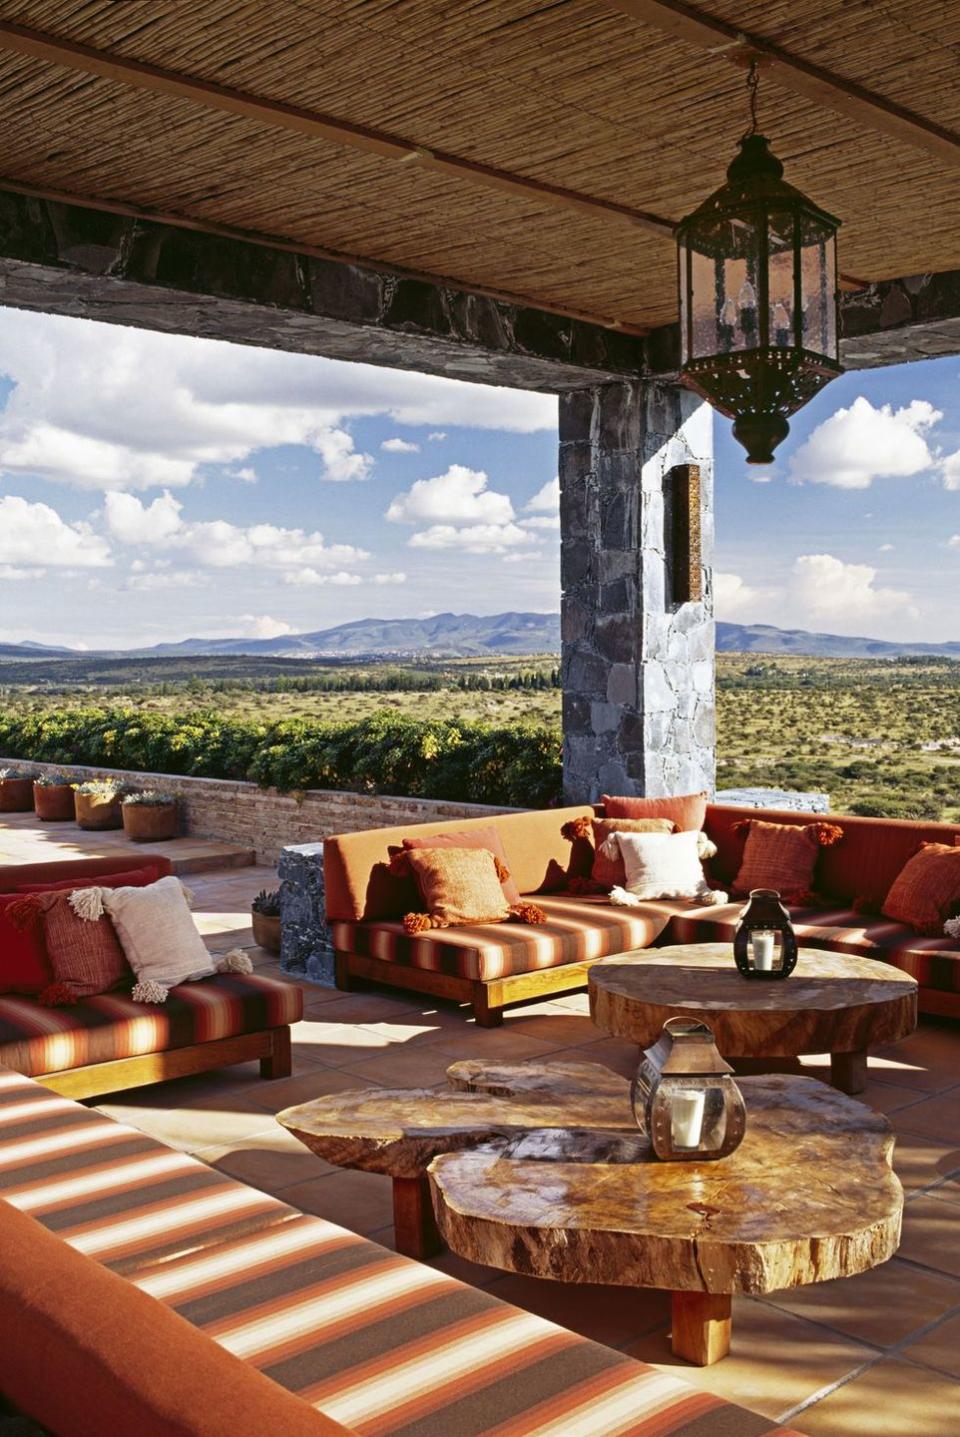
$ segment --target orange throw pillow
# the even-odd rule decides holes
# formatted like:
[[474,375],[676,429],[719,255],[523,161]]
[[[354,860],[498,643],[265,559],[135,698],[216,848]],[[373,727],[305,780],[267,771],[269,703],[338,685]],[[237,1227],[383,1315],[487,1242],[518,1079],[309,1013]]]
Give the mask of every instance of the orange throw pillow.
[[805,825],[780,824],[758,820],[743,820],[736,828],[745,827],[748,831],[742,860],[731,889],[735,894],[746,894],[755,889],[766,888],[776,890],[785,901],[795,903],[810,901],[814,871],[821,847],[833,845],[843,837],[843,830],[836,825],[824,822]]
[[889,889],[881,910],[883,916],[910,926],[919,934],[927,936],[943,936],[945,921],[956,913],[960,900],[960,847],[928,841],[907,862]]
[[604,796],[602,800],[607,818],[645,819],[650,818],[664,818],[672,820],[678,831],[702,830],[704,826],[708,796],[704,791],[696,794],[668,797],[630,797]]
[[668,818],[629,819],[617,818],[592,819],[593,842],[595,850],[591,875],[593,885],[608,891],[616,886],[625,886],[626,874],[623,858],[617,846],[610,845],[616,849],[615,855],[609,856],[602,851],[607,839],[615,832],[650,832],[673,833],[677,826]]
[[511,906],[520,903],[521,896],[516,884],[509,873],[506,855],[499,833],[495,827],[489,826],[470,830],[439,833],[423,837],[404,838],[401,843],[404,850],[453,848],[464,849],[487,849],[501,864],[501,882],[506,903]]
[[414,935],[434,928],[502,922],[512,918],[529,923],[543,923],[546,915],[534,904],[522,902],[511,907],[504,898],[500,865],[487,848],[447,848],[407,849],[402,853],[416,880],[426,912],[407,913],[403,920],[405,932]]

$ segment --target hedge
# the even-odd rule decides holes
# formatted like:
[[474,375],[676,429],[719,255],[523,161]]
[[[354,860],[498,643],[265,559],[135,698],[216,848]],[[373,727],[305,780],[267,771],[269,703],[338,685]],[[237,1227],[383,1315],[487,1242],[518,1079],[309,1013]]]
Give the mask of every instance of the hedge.
[[288,718],[272,724],[221,718],[215,711],[203,710],[174,716],[126,709],[53,708],[25,713],[0,714],[0,753],[14,759],[249,781],[284,791],[323,788],[521,807],[543,807],[559,801],[562,783],[560,730],[534,722],[496,728],[477,722],[419,720],[382,710],[357,723],[330,723]]

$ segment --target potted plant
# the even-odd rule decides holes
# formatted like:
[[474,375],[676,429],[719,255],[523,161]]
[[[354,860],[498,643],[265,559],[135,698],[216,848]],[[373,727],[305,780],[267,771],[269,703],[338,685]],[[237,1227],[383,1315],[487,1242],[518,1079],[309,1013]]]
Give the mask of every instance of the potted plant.
[[32,789],[34,810],[40,821],[75,821],[74,791],[72,782],[66,775],[55,772],[48,772],[38,775],[33,781]]
[[125,790],[113,781],[90,780],[73,786],[76,820],[81,829],[97,831],[122,827],[121,801]]
[[280,954],[281,943],[280,889],[270,891],[262,889],[252,902],[252,927],[254,939],[259,946],[274,954]]
[[123,829],[127,837],[136,842],[149,842],[176,838],[178,827],[177,800],[175,796],[153,790],[145,790],[126,794],[121,803]]
[[0,769],[0,812],[30,812],[33,808],[33,781],[32,774],[24,769],[9,767]]

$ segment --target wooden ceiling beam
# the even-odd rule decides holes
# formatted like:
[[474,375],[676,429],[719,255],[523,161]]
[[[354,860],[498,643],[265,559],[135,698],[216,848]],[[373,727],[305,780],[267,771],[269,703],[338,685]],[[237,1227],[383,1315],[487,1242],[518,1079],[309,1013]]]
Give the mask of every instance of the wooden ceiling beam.
[[866,127],[928,152],[954,165],[960,164],[960,134],[919,115],[889,99],[823,67],[808,62],[757,35],[743,31],[728,22],[705,13],[682,0],[604,0],[610,6],[643,23],[737,65],[754,56],[764,62],[765,72],[773,81],[850,118]]
[[427,147],[379,129],[358,125],[334,116],[205,81],[5,21],[0,23],[0,47],[41,61],[136,88],[174,97],[205,107],[361,151],[404,165],[408,164],[505,193],[524,200],[644,230],[672,240],[675,224],[665,217],[476,162],[433,147]]

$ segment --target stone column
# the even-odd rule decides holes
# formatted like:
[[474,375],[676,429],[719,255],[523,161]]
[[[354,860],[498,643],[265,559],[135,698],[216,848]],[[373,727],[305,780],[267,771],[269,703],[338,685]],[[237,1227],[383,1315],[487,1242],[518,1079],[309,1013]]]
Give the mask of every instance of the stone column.
[[281,921],[281,966],[284,971],[330,987],[334,986],[334,952],[326,919],[323,842],[286,846],[282,849],[279,862]]
[[[560,477],[564,782],[567,803],[590,802],[605,792],[659,796],[714,788],[714,636],[711,571],[713,530],[711,410],[696,395],[674,384],[638,381],[570,392],[560,398]],[[700,599],[678,602],[671,577],[674,506],[665,500],[677,480],[677,466],[700,466]]]

